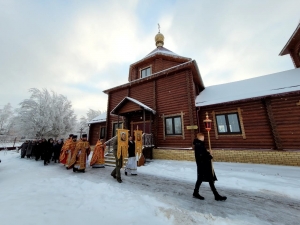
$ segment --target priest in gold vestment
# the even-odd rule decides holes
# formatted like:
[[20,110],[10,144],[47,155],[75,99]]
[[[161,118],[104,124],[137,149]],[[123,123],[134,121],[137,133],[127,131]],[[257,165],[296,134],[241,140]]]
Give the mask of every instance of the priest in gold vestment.
[[82,135],[82,139],[77,142],[76,147],[73,154],[68,168],[74,167],[73,168],[73,172],[85,172],[87,160],[90,153],[90,146],[88,141],[87,140],[87,136],[88,135],[84,134]]
[[73,134],[70,134],[68,139],[66,140],[61,149],[59,160],[60,162],[61,163],[65,165],[66,165],[66,163],[68,156],[70,148],[71,147]]
[[71,141],[69,145],[69,150],[67,152],[67,157],[65,165],[66,169],[70,169],[72,167],[69,167],[69,166],[71,162],[71,160],[75,150],[77,142],[77,135],[73,135],[72,139],[72,143]]
[[106,146],[103,140],[104,139],[99,139],[101,140],[98,140],[95,146],[95,148],[90,162],[90,166],[92,166],[94,168],[103,168],[105,167],[105,163],[104,154]]

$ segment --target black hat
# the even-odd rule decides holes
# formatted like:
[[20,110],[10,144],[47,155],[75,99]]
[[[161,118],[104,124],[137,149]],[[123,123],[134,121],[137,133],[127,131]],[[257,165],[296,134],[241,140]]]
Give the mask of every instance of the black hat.
[[73,137],[74,135],[73,134],[69,134],[69,137]]
[[72,139],[73,139],[77,138],[77,135],[72,135]]
[[86,138],[87,136],[87,134],[82,134],[82,138]]

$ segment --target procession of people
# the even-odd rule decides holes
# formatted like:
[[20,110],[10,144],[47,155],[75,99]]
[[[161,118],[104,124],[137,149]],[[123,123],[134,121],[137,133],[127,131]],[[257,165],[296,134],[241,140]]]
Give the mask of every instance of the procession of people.
[[[58,140],[54,140],[53,138],[36,140],[31,141],[27,140],[18,148],[21,149],[21,158],[33,158],[37,161],[42,158],[45,166],[49,164],[52,160],[55,164],[59,162],[64,165],[66,169],[73,169],[73,172],[85,173],[91,151],[90,145],[85,134],[78,140],[76,135],[70,134],[64,144],[62,139]],[[142,142],[141,138],[138,138],[134,141],[132,136],[129,136],[128,131],[129,130],[119,129],[116,136],[112,139],[113,147],[113,153],[115,157],[115,167],[111,173],[111,176],[117,180],[117,182],[122,183],[121,174],[121,168],[123,168],[124,158],[128,157],[127,163],[125,166],[125,175],[137,175],[137,161],[136,154],[141,154]],[[215,182],[217,179],[212,163],[213,156],[210,151],[206,149],[204,141],[204,135],[199,132],[193,142],[193,146],[197,168],[197,179],[192,197],[202,200],[206,199],[198,193],[202,182],[208,182],[213,193],[216,201],[224,201],[228,198],[219,194],[215,186]],[[95,146],[89,165],[93,168],[105,168],[105,161],[104,154],[106,146],[103,138],[99,138]],[[141,131],[135,131],[135,137],[141,137]]]

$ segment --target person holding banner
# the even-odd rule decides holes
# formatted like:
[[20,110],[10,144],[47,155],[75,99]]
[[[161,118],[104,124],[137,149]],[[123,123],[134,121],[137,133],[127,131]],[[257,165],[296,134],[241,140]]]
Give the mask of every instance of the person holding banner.
[[127,177],[128,173],[130,175],[137,175],[137,164],[135,152],[135,143],[132,138],[132,136],[129,137],[128,148],[128,160],[125,169],[125,174]]

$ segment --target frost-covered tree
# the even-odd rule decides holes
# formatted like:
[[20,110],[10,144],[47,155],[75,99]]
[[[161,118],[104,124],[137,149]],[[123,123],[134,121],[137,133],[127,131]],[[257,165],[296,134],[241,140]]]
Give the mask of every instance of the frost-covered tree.
[[30,99],[25,99],[20,103],[21,107],[18,111],[18,115],[17,120],[19,124],[20,129],[26,136],[37,137],[53,137],[57,138],[71,131],[76,122],[76,117],[72,108],[72,104],[65,96],[57,94],[54,92],[50,92],[45,89],[41,90],[33,88],[28,91],[32,94],[31,95]]
[[9,131],[12,125],[13,111],[12,107],[10,103],[8,103],[1,109],[0,107],[0,134],[7,134]]
[[87,117],[83,116],[79,119],[78,129],[80,131],[81,129],[83,133],[88,133],[88,122],[90,121],[101,114],[105,112],[106,111],[101,112],[103,111],[90,109],[87,112],[86,116]]

